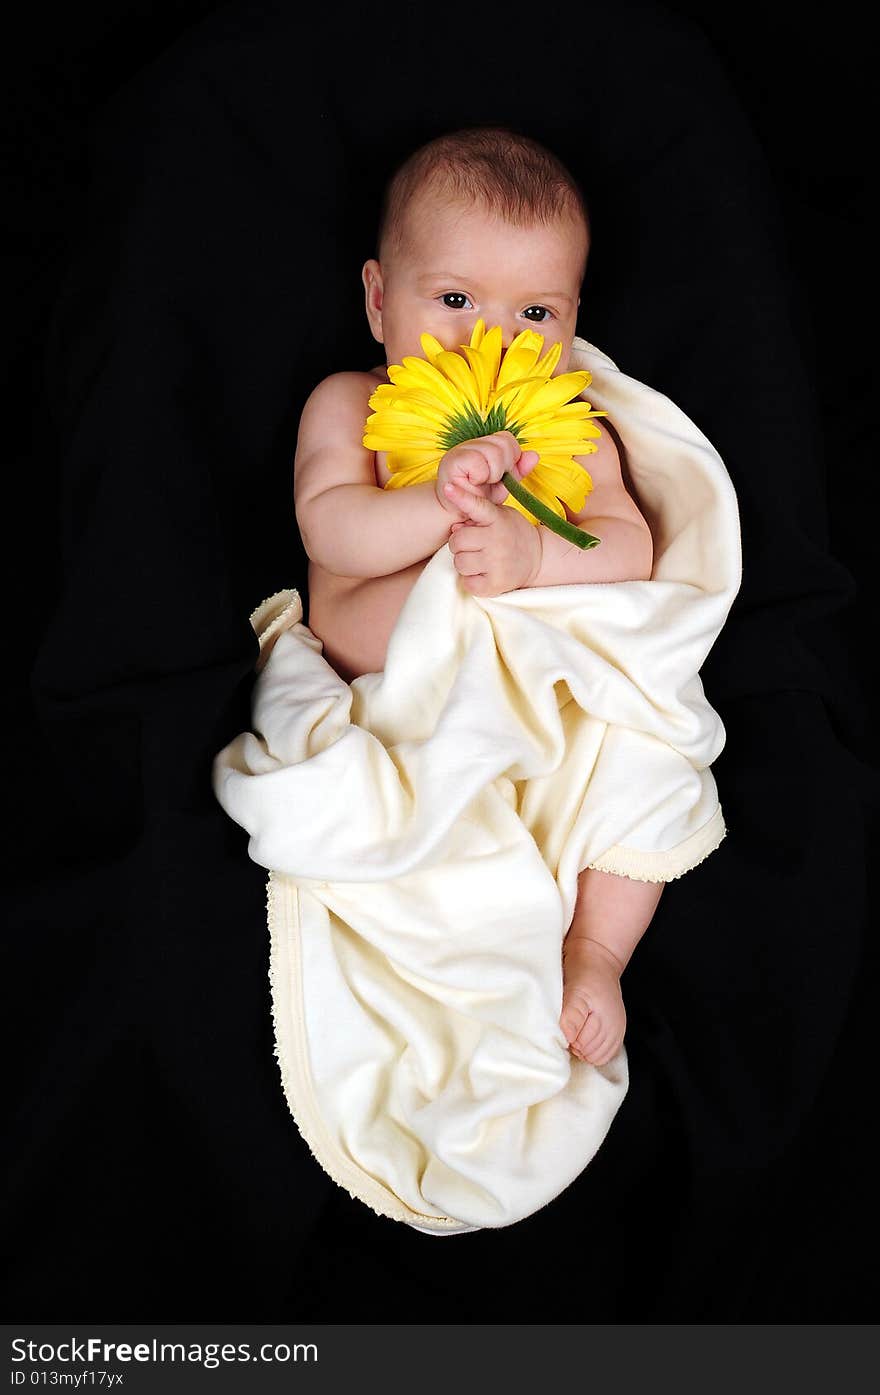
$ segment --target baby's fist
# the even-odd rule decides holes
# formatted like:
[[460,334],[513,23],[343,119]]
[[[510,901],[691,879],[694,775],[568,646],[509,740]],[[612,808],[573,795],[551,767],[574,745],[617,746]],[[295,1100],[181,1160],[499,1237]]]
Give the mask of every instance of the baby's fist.
[[435,494],[445,509],[462,518],[462,511],[451,502],[444,487],[450,483],[500,504],[507,496],[508,491],[501,481],[503,474],[508,471],[516,479],[522,478],[538,463],[539,455],[533,451],[522,453],[514,434],[505,430],[459,444],[447,451],[440,463],[435,483]]

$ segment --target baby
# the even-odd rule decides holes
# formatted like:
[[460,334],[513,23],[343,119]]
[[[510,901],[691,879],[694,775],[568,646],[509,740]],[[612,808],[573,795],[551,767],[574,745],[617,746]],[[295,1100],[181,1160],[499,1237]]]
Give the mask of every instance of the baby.
[[[408,354],[423,357],[419,334],[429,332],[449,351],[468,343],[476,320],[502,328],[504,348],[528,326],[544,336],[543,352],[562,344],[557,374],[567,371],[589,247],[588,214],[579,187],[564,166],[539,143],[501,127],[454,131],[417,150],[397,171],[384,197],[376,258],[363,265],[367,317],[373,337],[384,346],[385,362],[370,371],[335,372],[314,388],[302,412],[295,458],[294,497],[298,524],[308,559],[309,627],[323,643],[324,657],[345,681],[384,668],[388,640],[405,600],[430,558],[444,545],[450,549],[462,586],[473,595],[491,596],[524,587],[650,579],[653,564],[651,531],[624,483],[613,424],[603,417],[596,452],[579,460],[594,481],[583,510],[566,516],[600,538],[601,546],[584,551],[504,504],[503,471],[523,479],[538,461],[534,451],[523,455],[514,436],[505,430],[453,447],[442,458],[435,481],[384,491],[389,474],[384,452],[372,453],[361,444],[371,393]],[[626,1020],[619,979],[652,918],[664,886],[586,868],[579,876],[576,908],[563,945],[563,996],[560,1024],[573,1054],[599,1067],[612,1060],[623,1042]]]

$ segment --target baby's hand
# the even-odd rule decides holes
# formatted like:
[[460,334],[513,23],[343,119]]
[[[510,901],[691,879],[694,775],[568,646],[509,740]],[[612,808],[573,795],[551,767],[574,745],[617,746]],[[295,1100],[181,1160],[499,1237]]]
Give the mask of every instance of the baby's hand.
[[563,944],[563,1003],[560,1024],[572,1052],[581,1059],[597,1066],[605,1065],[615,1057],[623,1042],[626,1025],[626,1016],[620,985],[621,966],[609,950],[599,943],[570,930]]
[[527,521],[519,511],[490,501],[454,484],[447,484],[446,488],[465,516],[451,525],[448,544],[462,587],[472,595],[489,597],[532,585],[540,570],[543,559],[542,531]]
[[508,470],[515,479],[521,479],[538,463],[538,452],[530,451],[523,453],[513,433],[505,430],[459,444],[447,451],[440,463],[435,483],[436,496],[445,509],[460,518],[467,516],[451,500],[444,490],[449,482],[500,505],[507,496],[508,491],[501,481],[502,475]]

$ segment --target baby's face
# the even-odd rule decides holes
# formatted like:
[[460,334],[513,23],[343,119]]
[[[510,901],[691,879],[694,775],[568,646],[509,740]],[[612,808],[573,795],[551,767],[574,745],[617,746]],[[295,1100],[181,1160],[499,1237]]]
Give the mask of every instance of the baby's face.
[[408,214],[409,245],[384,267],[374,258],[363,265],[367,313],[374,338],[385,346],[386,365],[399,364],[406,355],[423,356],[419,334],[429,331],[446,349],[455,350],[468,343],[477,320],[483,319],[486,330],[500,324],[504,349],[525,328],[544,335],[544,352],[559,341],[563,347],[555,374],[566,372],[576,323],[585,235],[572,219],[520,228],[478,207],[439,204],[426,199]]

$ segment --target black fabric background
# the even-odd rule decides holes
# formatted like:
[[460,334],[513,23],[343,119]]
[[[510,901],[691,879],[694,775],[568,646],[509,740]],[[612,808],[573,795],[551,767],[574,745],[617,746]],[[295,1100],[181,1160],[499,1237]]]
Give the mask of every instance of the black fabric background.
[[[868,391],[873,359],[862,319],[869,277],[865,212],[868,62],[854,7],[838,7],[832,32],[796,31],[765,6],[597,4],[507,27],[494,8],[401,9],[318,8],[307,32],[287,4],[143,3],[88,4],[19,38],[9,79],[12,234],[7,552],[16,559],[7,610],[10,929],[4,944],[12,1030],[4,1303],[11,1317],[46,1320],[732,1322],[867,1321],[873,1213],[871,992],[876,962],[864,854],[876,827],[875,740],[866,699],[873,625]],[[215,806],[209,783],[212,754],[247,725],[256,645],[246,617],[263,596],[306,580],[292,507],[292,459],[301,404],[321,376],[374,361],[358,272],[372,245],[380,188],[397,159],[441,130],[488,119],[518,126],[558,151],[587,188],[595,236],[579,329],[631,374],[667,392],[718,446],[740,494],[745,562],[743,590],[703,673],[729,737],[715,769],[730,835],[707,862],[671,885],[625,976],[632,1087],[603,1147],[583,1176],[551,1206],[512,1229],[439,1241],[378,1217],[328,1181],[287,1114],[272,1048],[263,872],[246,858],[246,836]]]

